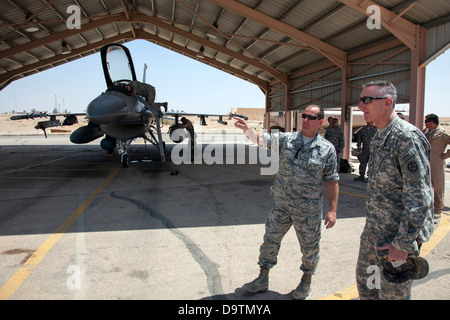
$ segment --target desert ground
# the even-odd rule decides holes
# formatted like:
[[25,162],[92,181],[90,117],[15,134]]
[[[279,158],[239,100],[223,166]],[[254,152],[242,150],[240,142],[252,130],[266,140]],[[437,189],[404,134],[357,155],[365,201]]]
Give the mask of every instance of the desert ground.
[[[35,127],[39,121],[47,121],[51,119],[47,118],[40,118],[24,120],[10,120],[11,114],[0,114],[0,135],[44,135],[43,131],[39,129],[35,129]],[[227,125],[217,123],[218,117],[206,118],[207,126],[201,126],[199,117],[194,116],[187,117],[194,125],[196,132],[223,132],[224,129],[227,132],[239,132],[240,130],[234,127],[234,120],[232,119],[224,118],[223,120],[227,122]],[[46,131],[48,135],[63,134],[69,134],[81,126],[87,125],[87,119],[82,116],[77,116],[79,123],[71,126],[57,127],[48,128]],[[250,125],[255,128],[262,128],[262,121],[249,121]],[[163,133],[167,133],[170,124],[163,124]],[[62,121],[65,119],[60,116],[60,120]]]
[[[0,114],[0,135],[44,135],[42,130],[35,129],[35,127],[39,121],[51,120],[48,118],[40,118],[24,120],[10,120],[11,114]],[[196,132],[215,133],[219,132],[236,133],[241,132],[240,130],[234,127],[234,120],[232,119],[225,118],[222,120],[227,121],[227,125],[220,124],[217,122],[218,118],[216,117],[206,118],[207,126],[201,126],[199,117],[191,116],[187,117],[194,125]],[[57,127],[47,128],[47,134],[52,135],[70,134],[79,127],[87,124],[87,120],[83,117],[79,115],[78,119],[79,123],[71,126]],[[248,123],[254,128],[261,131],[263,126],[263,121],[248,120]],[[443,128],[450,132],[450,118],[441,118],[441,124]],[[163,124],[163,133],[167,133],[170,124]],[[63,118],[59,120],[63,121]]]

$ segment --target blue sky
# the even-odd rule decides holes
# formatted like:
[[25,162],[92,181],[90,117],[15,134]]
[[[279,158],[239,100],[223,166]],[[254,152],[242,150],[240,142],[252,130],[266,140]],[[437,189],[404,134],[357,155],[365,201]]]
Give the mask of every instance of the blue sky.
[[[146,82],[156,87],[156,102],[169,102],[169,109],[180,110],[187,112],[218,113],[229,113],[232,107],[264,107],[265,100],[264,95],[257,86],[190,58],[144,40],[136,40],[126,44],[133,58],[137,79],[142,82],[144,63],[147,64]],[[54,109],[56,96],[57,104],[61,106],[61,111],[66,109],[72,112],[84,112],[89,102],[104,91],[106,86],[101,65],[100,53],[91,55],[13,82],[0,92],[0,113],[12,110],[20,111],[33,109],[50,112]]]
[[[156,100],[160,102],[169,102],[169,109],[191,112],[204,113],[229,113],[232,107],[264,108],[265,96],[257,86],[197,61],[144,40],[136,40],[126,44],[132,55],[138,80],[142,81],[144,63],[148,64],[146,82],[155,86],[157,93]],[[33,109],[52,112],[55,106],[55,100],[61,111],[68,110],[73,113],[78,112],[84,112],[89,102],[105,90],[105,83],[101,66],[99,53],[65,64],[13,82],[0,92],[0,112],[4,113],[12,110],[29,112]],[[450,91],[450,86],[447,73],[450,68],[450,50],[448,50],[427,66],[426,81],[425,114],[434,113],[440,116],[450,116],[450,105],[442,95]]]

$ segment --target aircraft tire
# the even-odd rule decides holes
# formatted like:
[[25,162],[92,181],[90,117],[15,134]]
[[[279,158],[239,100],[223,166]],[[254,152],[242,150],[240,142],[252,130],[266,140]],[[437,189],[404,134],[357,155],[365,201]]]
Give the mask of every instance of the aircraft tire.
[[127,168],[128,166],[128,156],[127,154],[123,154],[121,158],[122,162],[123,168]]

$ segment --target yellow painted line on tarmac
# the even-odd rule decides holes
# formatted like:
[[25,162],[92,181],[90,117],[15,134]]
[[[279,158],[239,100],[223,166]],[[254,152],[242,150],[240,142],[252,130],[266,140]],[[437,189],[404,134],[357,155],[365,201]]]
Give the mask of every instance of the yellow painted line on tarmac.
[[135,150],[139,149],[141,147],[145,144],[146,146],[145,142],[146,142],[143,138],[142,140],[135,148]]
[[15,274],[0,288],[0,300],[8,300],[27,278],[64,234],[92,203],[102,192],[105,188],[116,176],[121,169],[119,166],[113,173],[112,172],[99,188],[92,193],[57,229],[54,233],[50,235],[47,239],[33,254]]
[[424,257],[433,250],[440,241],[447,235],[450,230],[450,212],[446,212],[442,211],[441,216],[441,220],[438,226],[434,231],[429,241],[426,242],[422,244],[421,249],[421,256]]
[[[447,235],[450,230],[450,213],[442,212],[442,215],[440,223],[434,232],[432,236],[429,241],[423,244],[421,250],[421,256],[424,257]],[[359,296],[357,289],[357,284],[340,291],[324,297],[318,300],[349,300],[358,298]],[[217,167],[217,168],[251,176],[262,177],[266,179],[275,179],[275,176],[263,176],[256,174],[244,172],[238,170],[227,168],[221,167]],[[347,192],[345,191],[339,191],[339,193],[343,194],[362,198],[366,198],[366,195]],[[259,166],[247,164],[254,168],[259,168]]]
[[[420,256],[424,257],[434,249],[450,231],[450,212],[446,212],[442,211],[441,220],[438,226],[433,233],[430,240],[424,243],[421,248],[421,252]],[[357,289],[357,284],[340,291],[324,297],[318,300],[349,300],[358,298],[359,296]]]
[[357,197],[366,198],[366,195],[359,194],[347,192],[345,191],[339,191],[340,194],[343,194]]

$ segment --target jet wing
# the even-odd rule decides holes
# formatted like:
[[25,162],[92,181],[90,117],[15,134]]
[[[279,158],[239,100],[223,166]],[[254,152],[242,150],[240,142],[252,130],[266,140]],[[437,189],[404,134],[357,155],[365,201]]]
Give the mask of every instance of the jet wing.
[[[37,129],[42,129],[47,138],[46,128],[52,127],[65,126],[72,125],[78,123],[77,116],[85,116],[85,113],[57,113],[37,112],[33,112],[21,115],[15,115],[10,117],[10,120],[25,120],[39,118],[50,118],[50,120],[43,121],[39,121],[35,127]],[[62,122],[56,117],[65,117],[64,121]]]
[[229,114],[215,114],[195,113],[175,112],[165,112],[164,115],[174,116],[175,118],[175,123],[178,123],[178,120],[179,116],[198,116],[200,119],[200,124],[202,125],[206,125],[206,118],[209,117],[217,117],[219,118],[218,122],[225,125],[228,123],[222,119],[227,116],[229,120],[233,117],[240,117],[244,119],[244,120],[248,120],[248,117],[241,115],[231,113]]
[[10,120],[24,120],[38,118],[45,118],[49,117],[52,118],[60,116],[63,117],[81,116],[85,116],[87,114],[83,113],[50,113],[50,114],[46,112],[36,112],[38,113],[33,112],[33,113],[22,114],[13,116],[10,117]]

